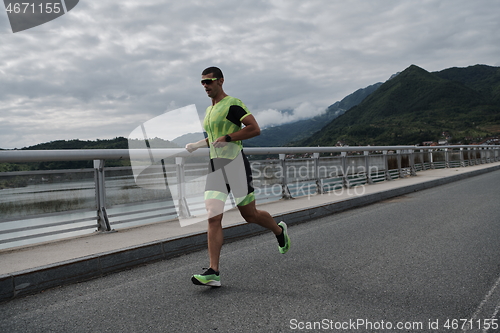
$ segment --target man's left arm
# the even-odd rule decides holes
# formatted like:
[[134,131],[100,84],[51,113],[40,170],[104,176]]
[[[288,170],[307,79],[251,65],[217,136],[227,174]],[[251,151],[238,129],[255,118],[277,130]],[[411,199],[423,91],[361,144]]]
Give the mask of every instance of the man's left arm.
[[[260,135],[260,127],[257,122],[255,118],[252,114],[248,114],[248,115],[244,117],[241,121],[244,126],[242,129],[233,133],[227,133],[231,137],[231,141],[237,141],[249,139],[256,136]],[[227,142],[226,136],[221,136],[214,142]]]
[[260,127],[257,122],[255,118],[252,114],[249,114],[241,120],[241,121],[244,126],[242,129],[236,132],[232,133],[228,133],[228,135],[230,135],[232,141],[237,141],[249,139],[256,136],[260,135]]

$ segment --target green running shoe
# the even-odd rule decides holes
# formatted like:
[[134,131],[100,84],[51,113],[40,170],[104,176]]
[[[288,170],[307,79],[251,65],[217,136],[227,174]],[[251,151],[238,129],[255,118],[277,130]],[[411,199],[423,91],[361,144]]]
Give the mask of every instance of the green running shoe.
[[277,224],[283,229],[284,243],[282,247],[280,243],[279,246],[279,250],[281,254],[284,254],[289,250],[290,246],[290,239],[287,232],[287,226],[285,222],[282,221]]
[[193,275],[191,279],[192,282],[197,285],[202,285],[216,287],[221,287],[219,272],[217,272],[211,268],[209,268],[203,273],[199,275]]

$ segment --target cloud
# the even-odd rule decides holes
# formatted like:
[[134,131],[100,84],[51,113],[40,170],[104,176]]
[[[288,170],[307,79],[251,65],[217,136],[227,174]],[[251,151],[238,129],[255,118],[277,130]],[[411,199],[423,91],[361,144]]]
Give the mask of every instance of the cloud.
[[274,109],[269,109],[256,112],[255,116],[258,120],[259,125],[263,128],[297,121],[310,118],[325,113],[326,109],[321,107],[314,106],[308,102],[303,102],[296,108],[290,111],[281,111]]
[[[479,63],[498,66],[500,49],[499,24],[500,1],[484,0],[479,4],[468,0],[378,1],[267,0],[210,2],[198,0],[173,1],[153,0],[108,0],[104,1],[82,1],[66,15],[41,26],[14,34],[10,30],[6,14],[0,16],[0,124],[11,124],[0,131],[0,148],[20,147],[58,139],[100,139],[124,136],[140,124],[169,110],[193,104],[202,112],[210,102],[199,83],[201,71],[210,65],[220,66],[224,71],[226,92],[242,100],[256,116],[260,124],[277,124],[316,113],[358,89],[384,80],[412,64],[434,71],[456,66],[463,67]],[[277,111],[293,109],[291,115]]]

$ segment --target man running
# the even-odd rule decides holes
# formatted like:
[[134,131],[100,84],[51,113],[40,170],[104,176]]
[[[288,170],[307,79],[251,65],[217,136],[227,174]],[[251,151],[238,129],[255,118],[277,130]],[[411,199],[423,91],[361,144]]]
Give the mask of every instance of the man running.
[[222,220],[224,207],[229,191],[232,191],[241,215],[247,223],[255,223],[272,231],[277,236],[279,251],[283,254],[287,252],[290,246],[290,240],[285,222],[276,223],[272,216],[266,211],[256,209],[254,190],[252,186],[252,176],[249,162],[243,152],[242,140],[249,139],[260,134],[260,128],[254,117],[239,99],[229,96],[223,90],[224,77],[222,71],[216,67],[209,67],[202,72],[201,82],[208,96],[212,101],[212,105],[207,108],[203,125],[208,137],[195,143],[190,143],[185,146],[190,153],[199,148],[210,147],[210,168],[205,189],[205,204],[208,215],[208,228],[207,235],[210,266],[203,274],[193,275],[191,279],[194,284],[220,287],[219,261],[223,238]]

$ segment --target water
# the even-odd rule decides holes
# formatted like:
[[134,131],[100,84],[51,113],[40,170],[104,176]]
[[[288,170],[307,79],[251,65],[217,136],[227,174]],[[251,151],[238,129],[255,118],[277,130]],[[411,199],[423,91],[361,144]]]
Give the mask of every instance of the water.
[[[4,173],[0,175],[0,249],[94,233],[97,229],[97,216],[94,175],[94,169],[86,170],[70,170],[62,171]],[[110,170],[107,175],[106,182],[106,188],[107,210],[112,227],[116,225],[123,228],[148,223],[152,223],[175,218],[176,214],[169,193],[165,191],[145,190],[135,186],[130,170],[125,167],[118,170]]]
[[[37,172],[33,174],[20,173],[0,174],[0,179],[6,187],[0,190],[0,249],[4,249],[71,237],[91,234],[97,231],[97,214],[95,194],[94,170],[79,171],[56,172],[52,171],[45,173]],[[160,190],[144,189],[137,186],[129,170],[112,170],[106,173],[106,207],[111,227],[115,229],[130,227],[176,219],[177,215],[174,202],[168,190]],[[257,195],[257,201],[262,202],[277,200],[281,197],[281,188],[265,185]],[[192,215],[203,215],[205,211],[202,191],[196,195],[188,197]],[[228,199],[228,210],[232,204]]]

